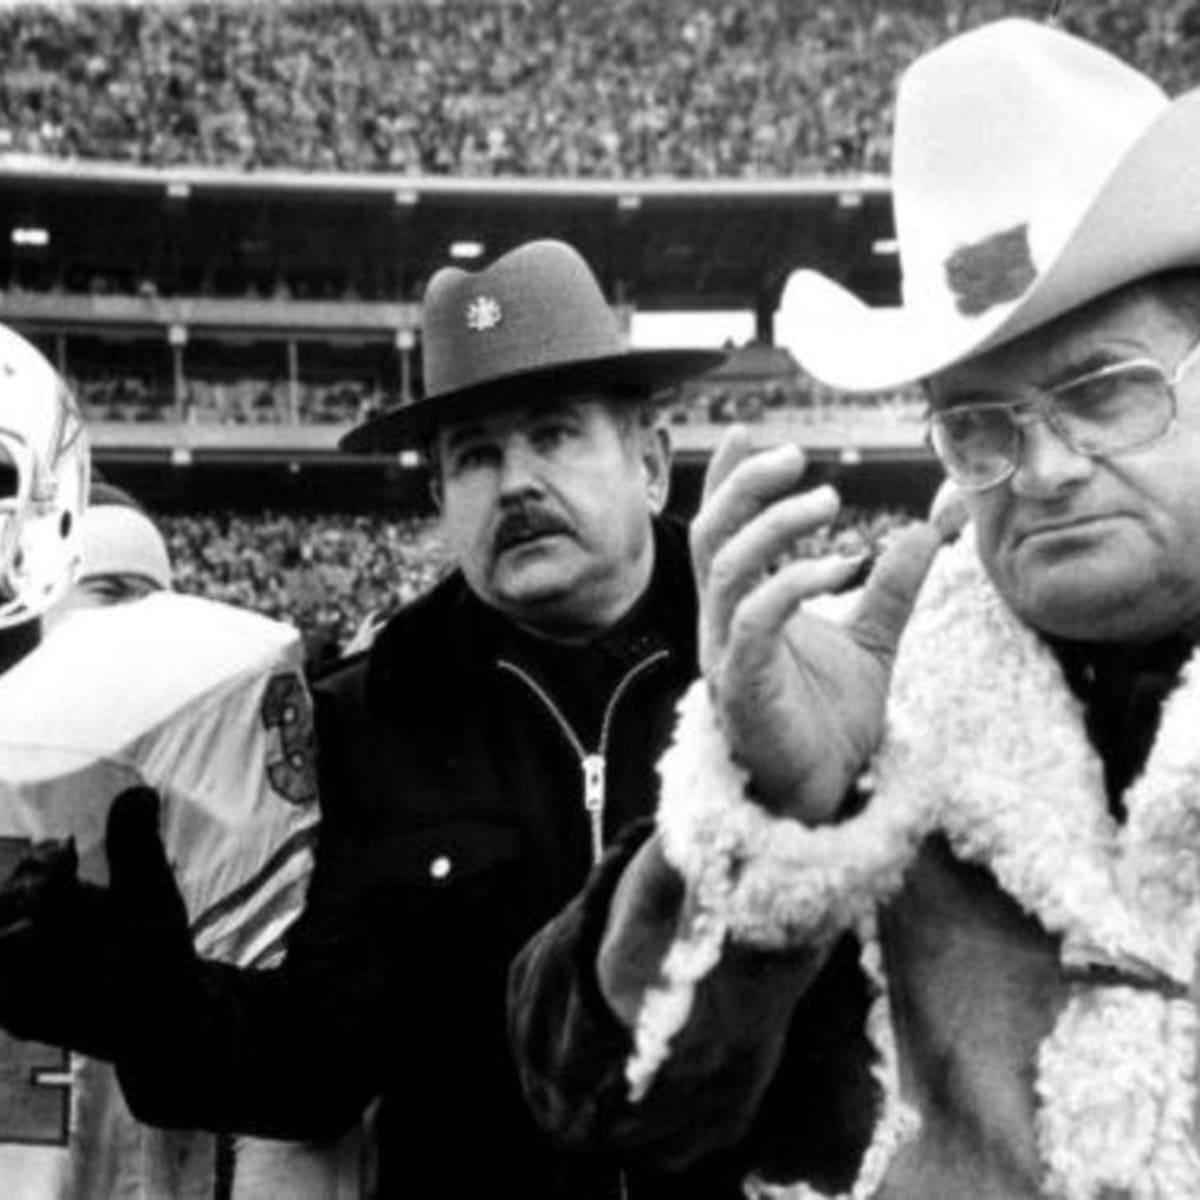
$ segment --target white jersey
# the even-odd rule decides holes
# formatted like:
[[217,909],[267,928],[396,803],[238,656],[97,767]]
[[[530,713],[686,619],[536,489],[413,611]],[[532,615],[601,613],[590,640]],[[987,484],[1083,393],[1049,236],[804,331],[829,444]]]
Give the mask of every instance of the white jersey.
[[[55,626],[38,648],[0,677],[0,871],[3,875],[33,840],[74,836],[84,878],[105,882],[104,829],[110,802],[124,787],[145,783],[163,796],[161,834],[188,910],[195,943],[201,954],[244,966],[267,966],[281,958],[283,934],[301,909],[311,868],[317,821],[311,701],[303,680],[301,641],[293,628],[229,606],[165,592],[129,604],[77,611]],[[19,1042],[0,1033],[0,1195],[7,1200],[213,1200],[215,1176],[214,1140],[210,1135],[152,1130],[133,1121],[108,1065],[37,1044]]]

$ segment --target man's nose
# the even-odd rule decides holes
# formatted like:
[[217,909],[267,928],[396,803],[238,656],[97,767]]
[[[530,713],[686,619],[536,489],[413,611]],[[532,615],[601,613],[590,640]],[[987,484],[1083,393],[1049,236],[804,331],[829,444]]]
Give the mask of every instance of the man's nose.
[[1077,485],[1089,477],[1094,469],[1094,461],[1089,457],[1071,448],[1043,415],[1030,415],[1020,423],[1020,460],[1011,480],[1013,493],[1034,497],[1048,497]]
[[538,457],[525,438],[509,438],[503,448],[500,467],[499,484],[501,495],[521,494],[539,490],[541,485]]

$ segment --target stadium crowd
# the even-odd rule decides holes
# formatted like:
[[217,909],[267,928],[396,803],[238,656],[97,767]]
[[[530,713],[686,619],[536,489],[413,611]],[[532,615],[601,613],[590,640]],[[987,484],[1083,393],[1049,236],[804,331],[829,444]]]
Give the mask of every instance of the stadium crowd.
[[[72,376],[70,381],[88,422],[131,423],[180,422],[196,425],[348,424],[361,420],[390,402],[386,385],[371,379],[341,379],[328,382],[297,380],[293,399],[286,381],[248,376],[218,380],[188,379],[182,404],[177,403],[168,384],[144,375],[107,373],[93,377]],[[843,396],[821,386],[801,372],[792,359],[791,370],[776,368],[727,377],[719,375],[675,389],[669,404],[669,420],[673,425],[755,423],[780,418],[812,425],[846,424],[861,416],[875,422],[906,423],[921,420],[926,404],[918,388],[909,388],[862,396]]]
[[[319,672],[334,661],[369,615],[394,610],[428,589],[446,571],[446,559],[434,519],[399,518],[377,513],[238,513],[223,510],[156,516],[169,546],[176,589],[238,605],[296,624],[304,635],[311,669]],[[849,509],[829,532],[797,549],[798,553],[815,555],[834,547],[845,554],[871,547],[908,519],[900,511]]]
[[364,418],[368,410],[380,404],[379,389],[367,380],[341,379],[330,382],[298,380],[293,403],[287,382],[249,376],[212,380],[193,378],[188,380],[181,412],[169,384],[144,375],[107,373],[93,377],[72,376],[70,381],[88,421],[131,422],[183,421],[187,423],[234,425],[298,422],[304,424],[349,423]]
[[445,560],[434,523],[420,518],[399,519],[367,513],[282,513],[193,512],[156,517],[168,543],[177,590],[240,606],[296,624],[304,633],[310,666],[319,671],[345,647],[367,615],[394,609],[430,587],[444,570]]
[[[467,176],[674,177],[768,177],[884,171],[890,154],[891,84],[899,68],[948,34],[1007,13],[1046,14],[1050,0],[847,0],[434,0],[235,4],[6,5],[0,16],[5,63],[0,75],[0,151],[160,165],[203,164],[250,169],[348,170]],[[1060,22],[1131,59],[1173,92],[1195,82],[1200,58],[1200,3],[1194,0],[1145,5],[1136,0],[1061,4]]]
[[[77,391],[85,418],[90,422],[145,423],[181,420],[187,424],[220,425],[275,424],[345,424],[364,417],[380,403],[374,394],[353,383],[302,387],[294,417],[280,390],[250,379],[211,386],[191,386],[182,414],[164,393],[135,378],[79,381]],[[919,420],[926,404],[913,389],[863,397],[836,397],[831,393],[797,385],[785,380],[766,379],[757,381],[698,386],[678,394],[669,405],[669,420],[674,425],[701,424],[755,423],[781,418],[813,425],[844,425],[858,418],[903,423]]]

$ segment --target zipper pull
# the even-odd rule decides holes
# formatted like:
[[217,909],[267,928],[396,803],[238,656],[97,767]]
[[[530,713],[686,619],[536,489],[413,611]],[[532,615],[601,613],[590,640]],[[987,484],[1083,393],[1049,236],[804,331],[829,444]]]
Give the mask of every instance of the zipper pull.
[[588,754],[581,761],[584,779],[584,806],[589,816],[591,836],[592,856],[593,863],[598,862],[603,853],[603,822],[605,798],[605,773],[606,763],[603,754]]

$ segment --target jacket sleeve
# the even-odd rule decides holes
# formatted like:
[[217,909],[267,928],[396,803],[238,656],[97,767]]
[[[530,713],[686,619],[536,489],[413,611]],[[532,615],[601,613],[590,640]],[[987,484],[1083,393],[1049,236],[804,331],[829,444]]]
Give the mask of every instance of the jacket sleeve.
[[377,1092],[398,1031],[413,1027],[406,1019],[407,1004],[419,1002],[420,985],[405,968],[423,926],[410,892],[394,885],[393,847],[356,816],[336,790],[337,734],[329,713],[318,707],[318,737],[323,815],[313,876],[304,911],[288,935],[286,959],[272,970],[247,970],[199,959],[191,977],[157,1000],[115,1062],[123,1089],[134,1115],[149,1124],[230,1131],[258,1136],[295,1139],[331,1137],[348,1127]]
[[632,1032],[615,1017],[603,998],[595,966],[613,895],[623,872],[651,830],[648,822],[631,829],[596,871],[583,893],[524,947],[510,973],[509,1004],[510,1032],[526,1096],[540,1124],[573,1149],[659,1170],[678,1171],[712,1155],[745,1155],[754,1142],[753,1131],[782,1060],[793,1011],[825,962],[826,947],[788,954],[726,949],[719,964],[700,985],[689,1018],[645,1096],[632,1098],[626,1068],[633,1050]]
[[319,1138],[336,1134],[356,1118],[378,1087],[380,1047],[403,1019],[403,997],[398,986],[397,947],[377,935],[387,911],[356,887],[352,871],[356,857],[339,847],[322,847],[326,888],[314,888],[283,965],[268,971],[245,970],[208,961],[200,961],[192,984],[150,1016],[134,1043],[123,1048],[116,1064],[125,1095],[135,1116],[150,1124],[235,1131],[264,1137]]

